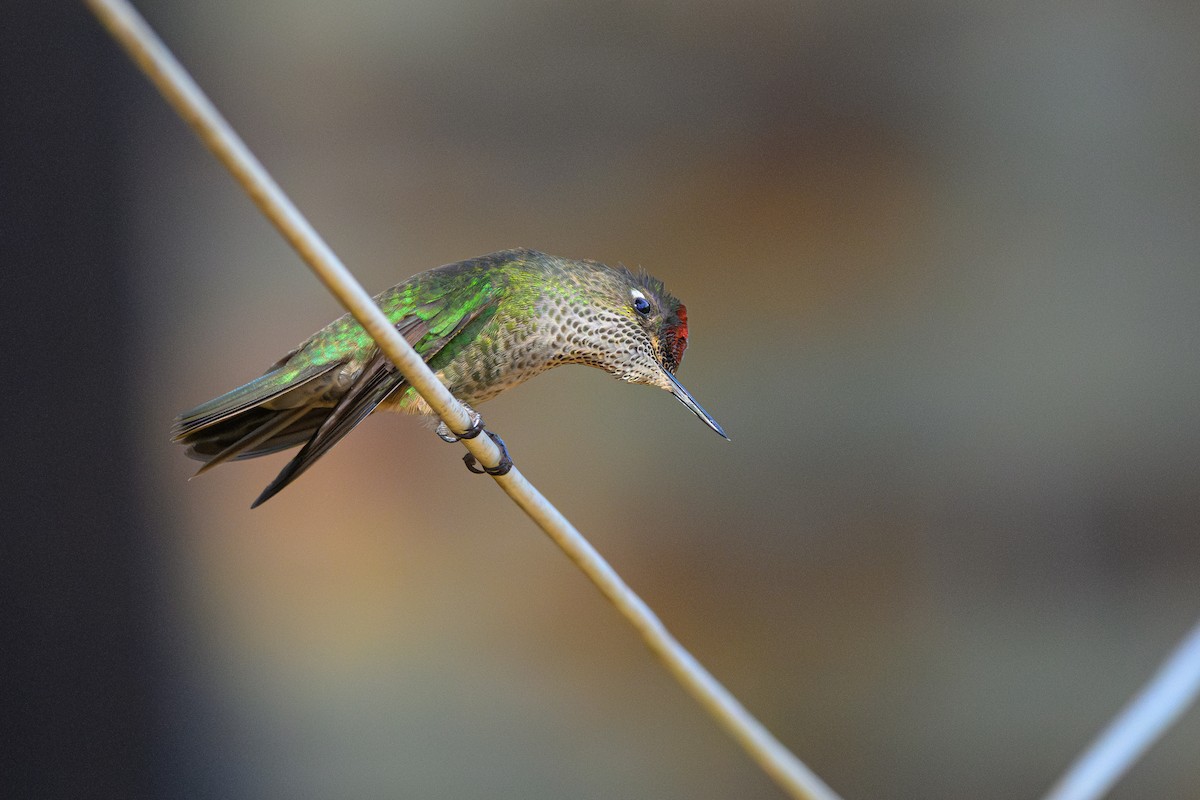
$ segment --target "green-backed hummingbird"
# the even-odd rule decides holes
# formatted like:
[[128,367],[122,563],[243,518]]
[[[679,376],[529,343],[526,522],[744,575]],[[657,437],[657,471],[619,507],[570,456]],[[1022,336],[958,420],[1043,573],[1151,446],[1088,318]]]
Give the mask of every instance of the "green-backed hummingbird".
[[[502,251],[429,270],[375,296],[376,301],[392,323],[457,398],[472,407],[554,366],[575,363],[598,367],[626,382],[653,385],[672,393],[712,429],[727,439],[723,430],[674,377],[688,342],[687,308],[665,290],[661,282],[645,274],[590,261],[561,258],[528,249]],[[430,415],[430,408],[382,353],[364,329],[347,313],[311,336],[257,379],[180,415],[173,428],[174,440],[187,446],[188,456],[206,462],[200,472],[231,459],[253,458],[298,445],[304,446],[254,502],[258,506],[286,486],[375,409]]]

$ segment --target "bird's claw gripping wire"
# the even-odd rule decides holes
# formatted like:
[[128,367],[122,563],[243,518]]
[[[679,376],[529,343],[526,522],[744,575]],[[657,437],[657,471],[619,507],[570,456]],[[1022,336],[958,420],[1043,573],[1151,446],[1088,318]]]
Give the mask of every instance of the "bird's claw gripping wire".
[[454,443],[461,440],[475,438],[481,433],[486,433],[499,449],[501,453],[500,462],[494,467],[482,466],[473,454],[469,453],[465,454],[463,460],[468,470],[476,474],[486,474],[499,477],[506,474],[513,468],[513,462],[509,455],[504,441],[496,434],[490,431],[486,431],[482,417],[478,412],[468,408],[471,418],[471,425],[465,432],[458,434],[451,431],[444,421],[439,424],[435,432],[442,440],[448,443]]
[[497,477],[507,474],[513,468],[513,462],[508,453],[505,443],[497,434],[487,430],[483,431],[494,442],[501,452],[501,457],[496,467],[488,467],[478,463],[474,455],[470,453],[465,454],[463,459],[466,466],[469,471],[476,474],[486,474]]
[[444,421],[440,422],[434,432],[446,443],[455,443],[461,440],[476,438],[484,429],[484,424],[482,416],[478,412],[468,408],[471,421],[470,427],[464,432],[460,434],[453,433]]

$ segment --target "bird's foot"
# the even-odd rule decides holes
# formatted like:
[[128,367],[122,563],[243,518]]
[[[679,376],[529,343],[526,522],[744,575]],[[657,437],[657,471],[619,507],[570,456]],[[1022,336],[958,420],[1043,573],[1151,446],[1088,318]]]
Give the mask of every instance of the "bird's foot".
[[487,430],[483,431],[494,442],[501,452],[501,457],[498,464],[494,467],[487,467],[478,463],[474,455],[470,453],[464,455],[464,463],[469,471],[476,474],[486,474],[498,477],[506,474],[513,468],[513,462],[508,453],[505,443],[497,434]]
[[476,438],[484,429],[484,423],[481,415],[469,407],[464,405],[471,419],[471,426],[461,434],[455,434],[444,421],[440,421],[434,432],[445,442],[455,443],[461,440]]
[[461,434],[454,433],[444,421],[439,423],[435,431],[439,438],[448,443],[454,443],[461,440],[475,438],[481,433],[485,433],[494,442],[501,452],[500,462],[494,467],[487,467],[480,464],[473,454],[469,453],[465,454],[463,459],[468,470],[476,474],[486,474],[499,477],[506,474],[513,468],[513,462],[509,455],[504,441],[495,433],[485,430],[484,422],[481,415],[469,407],[465,406],[472,420],[469,428]]

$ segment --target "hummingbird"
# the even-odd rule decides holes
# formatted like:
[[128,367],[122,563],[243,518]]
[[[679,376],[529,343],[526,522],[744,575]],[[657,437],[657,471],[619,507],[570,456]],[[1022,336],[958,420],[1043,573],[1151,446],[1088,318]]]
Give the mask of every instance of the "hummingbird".
[[[562,258],[529,249],[511,249],[449,264],[418,274],[374,297],[379,307],[442,382],[471,411],[476,427],[467,437],[482,431],[482,422],[472,407],[562,363],[595,366],[626,382],[655,386],[670,392],[720,436],[729,439],[722,428],[674,377],[688,343],[687,308],[650,275],[593,261]],[[187,446],[187,456],[205,462],[196,475],[229,460],[259,457],[302,444],[302,448],[250,506],[257,507],[293,481],[368,415],[378,409],[430,416],[434,413],[353,317],[347,313],[318,331],[252,381],[179,415],[172,430],[174,441]],[[443,423],[437,432],[448,441],[456,440]]]

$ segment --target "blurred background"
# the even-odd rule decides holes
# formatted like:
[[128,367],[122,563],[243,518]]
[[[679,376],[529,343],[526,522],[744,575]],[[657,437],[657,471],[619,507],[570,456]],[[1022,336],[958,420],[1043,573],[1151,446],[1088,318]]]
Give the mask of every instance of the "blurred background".
[[[693,337],[679,377],[732,436],[724,443],[667,395],[575,366],[543,375],[482,409],[522,469],[592,541],[685,643],[762,721],[846,799],[1038,797],[1139,686],[1200,612],[1200,358],[1200,6],[1194,3],[679,2],[143,0],[138,7],[364,285],[373,292],[437,265],[516,245],[648,269],[688,304]],[[28,796],[242,798],[776,798],[782,794],[670,679],[597,592],[490,481],[467,474],[459,455],[412,418],[374,416],[279,497],[252,513],[247,506],[287,458],[225,465],[200,479],[167,432],[175,414],[253,377],[341,310],[80,5],[28,3],[4,33],[1,120],[9,291],[5,566],[15,784]],[[1200,797],[1200,716],[1193,711],[1120,783],[1112,798]]]

